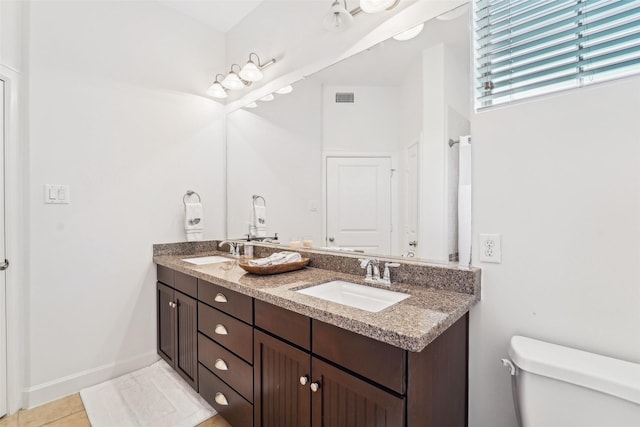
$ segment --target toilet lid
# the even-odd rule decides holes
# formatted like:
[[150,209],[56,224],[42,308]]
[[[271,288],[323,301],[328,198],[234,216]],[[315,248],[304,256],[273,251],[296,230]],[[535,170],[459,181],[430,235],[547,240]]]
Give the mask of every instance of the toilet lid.
[[640,364],[633,363],[545,342],[519,336],[513,336],[510,343],[509,354],[511,359],[518,368],[524,371],[578,385],[612,395],[635,403],[640,404]]

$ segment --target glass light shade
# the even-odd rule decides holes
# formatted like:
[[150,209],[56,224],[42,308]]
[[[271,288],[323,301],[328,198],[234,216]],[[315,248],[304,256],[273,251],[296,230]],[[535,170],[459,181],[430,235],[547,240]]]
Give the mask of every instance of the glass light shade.
[[424,23],[422,23],[393,37],[395,40],[402,41],[406,41],[414,38],[419,35],[422,31],[424,27]]
[[216,81],[211,85],[207,91],[208,92],[206,93],[215,98],[227,98],[228,96],[226,92],[220,83]]
[[261,80],[263,78],[263,74],[259,68],[251,60],[240,70],[239,77],[244,80],[253,82]]
[[360,0],[360,7],[364,13],[376,13],[381,12],[390,7],[395,3],[395,0]]
[[326,30],[331,32],[335,32],[343,30],[347,28],[352,24],[353,20],[353,16],[336,0],[333,4],[330,10],[324,17],[322,22],[323,26]]
[[266,102],[274,100],[274,98],[275,98],[273,94],[269,94],[260,99],[260,101],[262,101]]
[[290,85],[288,85],[275,91],[278,94],[288,94],[292,92],[293,91],[293,87]]
[[257,106],[259,105],[255,102],[251,102],[251,103],[246,105],[245,108],[249,108],[251,109],[259,107]]
[[235,90],[244,89],[245,85],[234,71],[230,71],[227,75],[223,80],[221,84],[226,88],[231,90]]

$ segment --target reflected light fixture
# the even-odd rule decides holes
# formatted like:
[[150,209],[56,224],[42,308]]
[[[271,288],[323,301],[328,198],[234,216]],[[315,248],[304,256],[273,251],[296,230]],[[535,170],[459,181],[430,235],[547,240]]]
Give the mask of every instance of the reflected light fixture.
[[255,102],[251,102],[251,103],[246,105],[245,108],[249,108],[251,109],[259,107],[257,106],[259,105]]
[[265,96],[261,98],[260,97],[260,101],[262,101],[266,102],[274,100],[274,98],[275,98],[273,94],[269,94]]
[[234,70],[234,66],[239,69],[241,67],[237,64],[233,64],[230,71],[220,84],[226,88],[232,90],[236,90],[243,89],[248,83],[248,82],[241,80],[237,73]]
[[293,91],[293,87],[291,85],[287,85],[275,91],[275,93],[280,94],[288,94],[292,92]]
[[217,74],[214,82],[209,88],[207,91],[207,94],[215,98],[227,98],[228,96],[224,88],[218,79],[218,76],[222,76],[224,79],[224,75],[220,74]]
[[381,12],[387,9],[390,9],[396,6],[399,2],[399,0],[360,0],[360,8],[363,12],[368,13],[376,13]]
[[353,22],[353,15],[346,9],[346,0],[344,0],[342,5],[339,0],[335,0],[330,9],[322,20],[323,27],[328,31],[335,32],[343,30],[349,27]]
[[[262,64],[259,57],[256,53],[252,52],[249,56],[249,60],[241,70],[239,74],[239,77],[244,80],[251,82],[259,81],[263,78],[263,74],[261,70],[275,63],[276,59],[272,59],[266,63]],[[257,63],[252,60],[252,56],[255,56]]]
[[424,27],[424,23],[422,23],[401,33],[393,37],[395,40],[402,41],[406,41],[414,38],[419,35],[422,31]]

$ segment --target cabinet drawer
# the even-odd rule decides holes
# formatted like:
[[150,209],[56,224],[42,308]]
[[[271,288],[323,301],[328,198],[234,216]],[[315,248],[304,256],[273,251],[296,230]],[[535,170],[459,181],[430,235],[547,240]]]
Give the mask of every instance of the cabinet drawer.
[[405,375],[406,369],[406,354],[404,350],[340,328],[313,319],[312,325],[313,329],[313,353],[318,355],[399,393],[404,394],[406,389]]
[[221,346],[202,334],[198,334],[198,356],[199,362],[205,366],[250,402],[253,402],[253,367]]
[[157,265],[157,281],[161,282],[169,286],[174,287],[174,270],[167,267],[161,265]]
[[253,406],[201,364],[199,370],[199,381],[200,387],[199,392],[202,397],[213,406],[216,411],[221,414],[226,421],[234,427],[253,427]]
[[197,299],[197,278],[193,277],[177,271],[174,271],[174,288],[185,294],[190,296]]
[[255,300],[255,325],[281,338],[297,345],[307,350],[310,350],[311,338],[311,319],[305,316],[261,301]]
[[234,318],[224,313],[199,302],[198,305],[198,329],[203,333],[218,343],[250,363],[253,363],[253,328],[245,323]]
[[206,281],[198,280],[198,292],[199,300],[226,313],[238,318],[250,324],[253,324],[253,298],[236,292]]

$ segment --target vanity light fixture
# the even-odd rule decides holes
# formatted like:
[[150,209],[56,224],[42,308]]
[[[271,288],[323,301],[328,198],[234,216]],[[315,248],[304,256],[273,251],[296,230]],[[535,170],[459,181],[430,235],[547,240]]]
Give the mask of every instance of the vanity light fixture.
[[269,94],[265,96],[261,98],[260,97],[260,101],[267,102],[274,100],[274,98],[275,98],[273,94]]
[[251,103],[246,105],[245,108],[249,108],[251,109],[259,107],[257,106],[259,105],[255,102],[251,102]]
[[234,66],[239,69],[241,67],[237,64],[232,64],[231,69],[227,75],[222,81],[221,83],[226,89],[233,90],[238,90],[242,89],[250,83],[247,81],[241,80],[237,73],[234,70]]
[[275,93],[280,94],[288,94],[292,92],[293,91],[293,87],[291,85],[287,85],[275,91]]
[[222,76],[224,79],[224,75],[220,74],[217,74],[214,83],[211,85],[207,91],[208,92],[206,93],[215,98],[227,98],[227,94],[224,88],[218,79],[218,76]]
[[353,22],[353,14],[347,10],[346,0],[344,0],[342,5],[339,0],[335,0],[327,13],[323,19],[323,26],[327,31],[334,32],[343,30],[349,27]]
[[422,23],[401,33],[393,37],[395,40],[402,41],[406,41],[414,38],[419,35],[422,31],[424,27],[424,23]]
[[360,0],[358,7],[350,11],[348,10],[346,0],[342,0],[342,5],[340,0],[334,0],[330,9],[324,17],[322,23],[324,28],[328,31],[335,32],[343,30],[347,28],[352,24],[354,16],[362,12],[369,13],[376,13],[395,8],[399,4],[400,0]]
[[[252,52],[249,56],[249,60],[241,70],[239,74],[239,77],[244,80],[251,82],[259,81],[263,78],[263,74],[261,70],[275,63],[276,59],[272,59],[266,63],[262,64],[259,57],[256,53]],[[252,60],[252,56],[255,56],[257,63]]]

